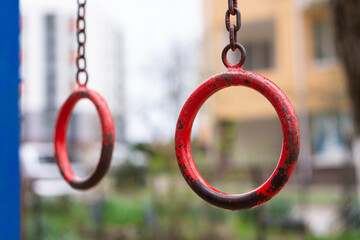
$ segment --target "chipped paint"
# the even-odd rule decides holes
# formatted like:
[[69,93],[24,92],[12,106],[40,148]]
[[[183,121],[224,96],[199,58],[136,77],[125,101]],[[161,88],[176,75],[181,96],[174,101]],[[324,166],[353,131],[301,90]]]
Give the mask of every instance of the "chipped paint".
[[[85,190],[93,187],[99,183],[108,170],[110,165],[111,161],[115,138],[113,118],[109,109],[105,101],[97,92],[90,90],[85,87],[80,87],[71,94],[61,108],[58,114],[56,123],[54,139],[55,159],[62,175],[67,182],[74,188],[80,190]],[[75,175],[70,164],[67,151],[66,138],[67,127],[73,110],[77,102],[84,98],[89,99],[95,106],[100,120],[102,131],[102,148],[99,161],[95,169],[90,176],[83,179]]]
[[[266,202],[276,195],[284,186],[288,181],[295,168],[299,152],[300,139],[298,122],[295,112],[290,102],[286,96],[274,83],[262,76],[252,72],[243,70],[239,67],[231,67],[226,72],[213,76],[203,83],[193,92],[184,105],[179,116],[175,136],[175,148],[178,164],[181,172],[187,182],[194,192],[209,203],[222,208],[232,210],[241,210],[256,207]],[[199,110],[207,99],[221,89],[233,86],[244,86],[254,89],[268,99],[275,109],[277,113],[283,129],[283,142],[281,155],[278,163],[273,173],[263,185],[256,189],[247,193],[239,194],[229,194],[221,192],[213,187],[204,180],[198,171],[192,157],[191,150],[191,131],[194,120]]]

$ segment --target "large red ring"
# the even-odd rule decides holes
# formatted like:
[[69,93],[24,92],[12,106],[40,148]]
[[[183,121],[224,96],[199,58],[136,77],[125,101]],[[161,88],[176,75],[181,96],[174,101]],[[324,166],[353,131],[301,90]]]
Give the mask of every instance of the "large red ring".
[[[206,201],[216,206],[227,209],[234,210],[240,210],[252,208],[262,204],[269,200],[280,191],[287,182],[295,168],[299,152],[300,137],[297,119],[294,109],[286,96],[276,85],[269,80],[257,74],[234,67],[225,72],[212,77],[200,85],[191,95],[186,102],[179,115],[175,136],[175,148],[179,167],[185,179],[194,192]],[[204,180],[198,171],[192,157],[191,148],[191,131],[194,120],[199,110],[205,101],[213,94],[222,89],[231,86],[244,86],[249,87],[259,92],[268,99],[275,109],[281,122],[283,135],[283,142],[281,155],[278,163],[273,173],[262,186],[252,191],[242,194],[229,194],[221,192],[213,187]]]
[[[90,90],[85,87],[81,87],[74,91],[62,106],[58,114],[57,119],[54,138],[55,158],[61,173],[65,180],[74,188],[82,190],[88,189],[96,185],[106,173],[110,165],[114,143],[115,138],[114,129],[114,125],[111,113],[105,101],[97,92]],[[96,168],[91,175],[83,179],[75,175],[70,164],[67,151],[66,136],[68,123],[73,109],[77,102],[82,98],[87,98],[95,105],[100,119],[102,131],[102,147],[100,159]]]

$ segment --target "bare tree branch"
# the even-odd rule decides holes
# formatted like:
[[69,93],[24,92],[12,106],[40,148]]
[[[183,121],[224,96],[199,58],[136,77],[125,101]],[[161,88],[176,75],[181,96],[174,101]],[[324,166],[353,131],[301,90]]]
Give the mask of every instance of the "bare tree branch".
[[357,133],[357,135],[360,135],[360,0],[331,0],[334,15],[334,19],[336,39],[336,43],[339,55],[343,62],[347,78],[348,89],[353,109],[354,121]]

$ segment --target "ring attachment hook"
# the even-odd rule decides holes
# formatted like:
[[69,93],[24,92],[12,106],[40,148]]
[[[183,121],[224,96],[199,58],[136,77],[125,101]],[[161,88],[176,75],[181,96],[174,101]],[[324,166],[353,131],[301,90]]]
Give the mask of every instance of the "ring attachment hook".
[[[86,86],[88,82],[89,76],[87,71],[83,69],[79,69],[77,72],[76,77],[76,82],[80,88],[82,87],[86,87]],[[79,77],[83,74],[85,76],[85,80],[82,84]]]
[[[228,61],[227,56],[228,51],[232,48],[231,44],[228,44],[224,49],[222,52],[222,60],[224,65],[228,68],[235,68],[233,67],[241,68],[243,65],[246,59],[246,51],[244,47],[239,43],[236,42],[235,45],[236,49],[239,49],[241,56],[239,61],[237,64],[233,65]],[[234,51],[236,50],[231,50]]]

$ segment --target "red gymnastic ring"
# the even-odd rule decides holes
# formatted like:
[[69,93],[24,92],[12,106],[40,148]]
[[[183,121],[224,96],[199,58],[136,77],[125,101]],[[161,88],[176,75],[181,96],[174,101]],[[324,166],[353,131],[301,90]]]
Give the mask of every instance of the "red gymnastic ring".
[[[88,189],[96,185],[103,177],[106,173],[110,165],[114,143],[115,138],[114,129],[114,125],[111,113],[105,101],[97,92],[90,90],[85,87],[81,87],[74,91],[62,106],[57,117],[54,140],[55,154],[55,158],[61,173],[65,180],[75,189],[83,190]],[[82,98],[87,98],[95,105],[100,119],[102,131],[102,147],[100,159],[96,168],[91,175],[83,179],[75,175],[70,164],[67,151],[66,136],[68,123],[73,109],[77,102]]]
[[[209,203],[219,207],[231,210],[240,210],[252,208],[260,205],[269,200],[278,193],[287,182],[295,168],[299,152],[300,137],[297,119],[294,109],[284,93],[273,83],[264,77],[237,67],[231,67],[228,71],[214,76],[203,83],[193,92],[186,102],[179,115],[175,136],[175,148],[179,167],[185,179],[194,192]],[[191,131],[194,120],[199,110],[205,101],[213,94],[222,89],[231,86],[244,86],[249,87],[259,92],[268,99],[275,109],[281,122],[283,135],[283,142],[281,155],[278,163],[273,173],[263,185],[256,189],[247,193],[241,194],[229,194],[221,192],[213,187],[204,180],[198,171],[192,157],[191,148]]]

